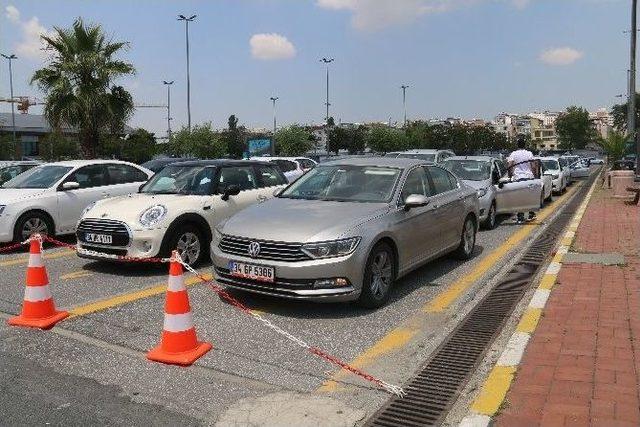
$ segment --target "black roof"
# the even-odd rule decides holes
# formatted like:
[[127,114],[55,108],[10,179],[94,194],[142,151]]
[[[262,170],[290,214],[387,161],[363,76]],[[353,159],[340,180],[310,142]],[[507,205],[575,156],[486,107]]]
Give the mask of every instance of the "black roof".
[[178,161],[174,163],[170,163],[171,165],[175,165],[191,167],[198,166],[239,166],[262,165],[273,165],[270,163],[265,161],[247,160],[219,159],[212,160],[200,160]]

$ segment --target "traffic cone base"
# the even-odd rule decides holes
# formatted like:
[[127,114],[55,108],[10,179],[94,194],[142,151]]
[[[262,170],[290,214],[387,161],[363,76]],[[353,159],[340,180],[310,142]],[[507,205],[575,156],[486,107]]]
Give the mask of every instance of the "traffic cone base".
[[8,324],[13,326],[17,326],[30,327],[42,329],[49,329],[53,327],[56,323],[68,317],[69,313],[65,311],[59,311],[48,317],[44,318],[32,318],[26,317],[22,314],[8,319]]
[[174,353],[165,351],[161,344],[151,350],[147,354],[147,359],[154,361],[168,364],[172,364],[186,366],[192,365],[195,361],[201,357],[213,348],[212,344],[205,342],[197,342],[196,347],[187,351]]

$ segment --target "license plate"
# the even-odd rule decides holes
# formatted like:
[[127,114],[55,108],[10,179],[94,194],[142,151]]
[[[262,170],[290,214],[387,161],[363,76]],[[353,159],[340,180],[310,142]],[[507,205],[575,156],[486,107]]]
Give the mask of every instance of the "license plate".
[[230,261],[228,266],[229,266],[230,275],[249,279],[266,282],[274,282],[275,270],[273,267],[262,266],[232,261]]
[[111,245],[113,242],[113,236],[111,235],[103,234],[89,233],[85,233],[85,241],[88,243],[107,244]]

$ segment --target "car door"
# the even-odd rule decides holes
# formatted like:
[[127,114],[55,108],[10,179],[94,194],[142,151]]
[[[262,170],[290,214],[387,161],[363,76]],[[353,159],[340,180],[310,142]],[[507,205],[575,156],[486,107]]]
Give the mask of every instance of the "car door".
[[433,227],[436,223],[437,207],[431,202],[425,206],[414,208],[407,211],[404,207],[404,202],[408,196],[414,194],[423,195],[428,197],[432,196],[431,189],[426,168],[419,166],[409,171],[402,188],[398,202],[398,209],[396,213],[396,223],[394,227],[397,231],[398,246],[400,250],[400,259],[401,269],[407,269],[432,257],[440,245],[438,227]]
[[428,166],[429,177],[432,188],[432,203],[435,210],[434,222],[431,226],[437,228],[439,237],[436,252],[440,253],[445,251],[453,245],[458,244],[460,240],[460,235],[464,218],[463,200],[459,196],[457,189],[457,180],[453,175],[443,168],[436,166]]
[[109,186],[105,190],[106,197],[113,197],[127,194],[138,191],[139,187],[149,179],[146,173],[130,165],[118,163],[108,164],[106,166],[109,182]]
[[[237,212],[251,205],[258,203],[259,197],[266,190],[259,188],[255,174],[254,169],[252,165],[243,165],[241,166],[223,166],[218,173],[216,179],[216,200],[214,204],[214,213],[216,222],[220,222],[231,216]],[[240,189],[239,194],[229,196],[228,200],[222,200],[222,196],[226,188],[232,185],[237,185]]]
[[[61,233],[70,232],[75,230],[76,224],[85,208],[93,202],[109,196],[108,189],[108,179],[105,164],[95,164],[81,167],[67,176],[57,189],[58,215],[57,221]],[[67,190],[62,190],[62,185],[67,182],[78,182],[79,188]]]
[[261,203],[273,197],[274,190],[275,191],[282,188],[289,183],[284,175],[277,167],[269,165],[256,165],[254,169],[259,189],[256,202]]

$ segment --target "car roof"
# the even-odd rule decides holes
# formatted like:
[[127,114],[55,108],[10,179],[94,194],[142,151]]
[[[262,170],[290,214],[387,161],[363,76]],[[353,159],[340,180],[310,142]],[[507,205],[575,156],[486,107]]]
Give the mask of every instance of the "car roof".
[[303,156],[294,157],[290,156],[256,156],[254,157],[250,157],[249,160],[254,160],[258,161],[262,160],[266,161],[277,160],[284,160],[295,161],[299,159],[313,160]]
[[37,165],[44,164],[40,161],[32,160],[21,161],[23,160],[8,160],[6,161],[0,161],[0,167],[10,166],[21,165]]
[[445,160],[445,161],[456,160],[467,160],[482,161],[487,162],[496,160],[500,160],[496,158],[491,156],[453,156],[446,159]]
[[558,158],[559,157],[550,156],[546,156],[544,157],[536,157],[536,159],[545,160],[556,160],[557,162]]
[[401,158],[392,158],[386,156],[382,157],[373,157],[351,158],[342,159],[325,162],[320,164],[320,166],[352,165],[357,166],[374,166],[387,167],[408,168],[416,165],[425,164],[433,164],[421,159]]
[[191,167],[196,166],[215,166],[219,167],[224,166],[237,166],[260,165],[266,165],[273,166],[266,161],[248,160],[218,159],[214,159],[212,160],[196,160],[180,161],[170,164],[175,165]]
[[130,165],[139,166],[132,163],[119,160],[91,159],[93,160],[72,160],[55,162],[47,163],[47,165],[68,166],[73,167],[77,167],[95,164],[126,164]]

